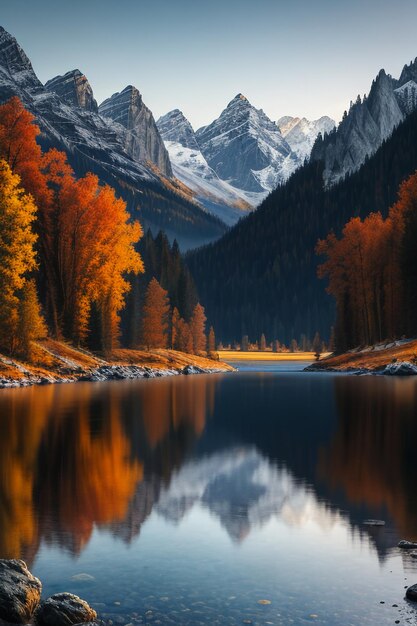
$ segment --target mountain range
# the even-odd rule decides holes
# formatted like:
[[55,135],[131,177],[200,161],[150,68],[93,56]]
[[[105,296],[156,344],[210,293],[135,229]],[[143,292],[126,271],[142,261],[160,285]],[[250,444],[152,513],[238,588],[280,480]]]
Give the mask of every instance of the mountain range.
[[34,72],[31,62],[14,37],[0,27],[0,103],[16,95],[35,117],[41,131],[40,142],[44,150],[53,147],[66,152],[70,163],[78,176],[90,171],[98,175],[101,181],[114,187],[119,195],[125,199],[132,215],[139,217],[144,228],[150,228],[155,232],[163,229],[171,239],[176,237],[183,248],[189,248],[220,237],[226,231],[226,225],[212,214],[196,200],[193,192],[172,176],[170,161],[150,111],[144,104],[138,90],[131,86],[110,98],[98,107],[88,80],[78,69],[52,79],[43,85]]
[[42,132],[40,142],[45,149],[52,147],[65,151],[77,175],[92,171],[104,182],[110,183],[127,202],[131,214],[139,216],[144,227],[153,231],[164,230],[171,239],[177,238],[183,249],[192,248],[217,239],[232,225],[261,202],[276,185],[284,182],[309,156],[313,142],[319,132],[329,132],[335,123],[327,117],[312,123],[302,118],[289,134],[268,118],[264,112],[253,107],[244,95],[238,94],[212,123],[195,131],[180,111],[175,110],[160,118],[157,123],[136,87],[130,84],[98,105],[88,79],[78,68],[50,79],[43,85],[36,75],[29,59],[14,37],[0,26],[0,102],[17,95],[35,117]]
[[[209,125],[195,131],[180,110],[174,110],[161,117],[156,123],[167,147],[176,176],[195,191],[201,201],[207,205],[207,200],[221,199],[225,204],[239,209],[256,207],[278,184],[282,184],[309,157],[314,141],[319,133],[328,133],[334,128],[335,122],[327,117],[311,122],[303,118],[285,117],[275,123],[261,110],[255,108],[244,95],[238,93],[217,118]],[[235,221],[235,215],[229,212],[229,223]]]
[[332,229],[337,233],[352,215],[366,215],[375,209],[386,213],[402,180],[417,169],[416,139],[417,61],[405,65],[398,80],[381,69],[366,96],[356,98],[338,126],[327,116],[312,121],[287,115],[274,122],[261,110],[254,107],[244,95],[238,93],[212,123],[195,131],[182,112],[176,108],[156,121],[137,88],[130,85],[98,105],[87,77],[75,69],[41,84],[28,58],[13,36],[0,27],[0,103],[16,95],[33,114],[41,130],[40,143],[44,149],[54,147],[65,151],[77,175],[92,171],[126,200],[131,215],[139,218],[145,229],[164,230],[171,241],[176,238],[183,250],[211,244],[188,257],[201,298],[205,302],[209,320],[224,340],[240,339],[243,333],[256,338],[263,332],[286,341],[303,333],[312,335],[318,328],[325,336],[333,316],[332,305],[316,275],[315,243]]

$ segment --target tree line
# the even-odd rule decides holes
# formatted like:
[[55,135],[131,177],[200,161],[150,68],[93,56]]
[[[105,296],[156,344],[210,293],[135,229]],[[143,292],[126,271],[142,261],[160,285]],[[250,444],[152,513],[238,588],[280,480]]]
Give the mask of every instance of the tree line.
[[372,213],[364,219],[357,217],[351,219],[345,226],[339,238],[332,231],[326,238],[318,242],[316,252],[326,257],[318,269],[319,277],[328,279],[327,291],[334,297],[336,304],[336,316],[335,339],[337,350],[342,351],[359,345],[368,345],[405,336],[412,337],[417,335],[417,323],[415,314],[417,301],[417,171],[401,184],[397,200],[391,207],[385,219],[380,212]]
[[302,333],[299,340],[293,338],[287,345],[278,339],[270,341],[267,340],[265,333],[262,333],[259,340],[251,341],[248,335],[243,335],[240,342],[235,342],[223,345],[223,342],[219,342],[219,349],[231,350],[244,352],[259,351],[263,352],[268,351],[276,353],[314,352],[319,354],[325,352],[334,350],[334,330],[332,326],[330,333],[330,339],[328,343],[321,339],[319,332],[316,332],[312,340]]
[[[131,323],[124,311],[127,296],[134,288],[136,278],[146,274],[140,247],[140,241],[149,242],[150,234],[144,239],[140,222],[131,219],[125,204],[109,185],[101,185],[98,177],[90,173],[77,179],[65,153],[52,149],[43,152],[38,142],[40,131],[31,115],[16,96],[0,107],[0,348],[10,354],[21,354],[31,359],[32,341],[50,334],[59,339],[67,339],[78,345],[109,352],[122,342],[129,347],[137,347],[140,342],[156,347],[172,346],[172,319],[178,315],[183,338],[185,325],[193,337],[192,342],[176,339],[175,346],[186,346],[193,351],[206,349],[198,332],[204,330],[205,316],[183,264],[176,243],[171,255],[176,258],[177,273],[169,285],[175,305],[167,327],[163,326],[163,340],[152,338],[150,318],[155,325],[160,310],[154,311],[156,317],[152,318],[152,298],[161,286],[147,274],[146,304],[142,306],[143,320],[135,314]],[[167,270],[161,258],[160,276]],[[131,331],[132,323],[140,328],[135,334]],[[164,308],[163,319],[169,314]]]

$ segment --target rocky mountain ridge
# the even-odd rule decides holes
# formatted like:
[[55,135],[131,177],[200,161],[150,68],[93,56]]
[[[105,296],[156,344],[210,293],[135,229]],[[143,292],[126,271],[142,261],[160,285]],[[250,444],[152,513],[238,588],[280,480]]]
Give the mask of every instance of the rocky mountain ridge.
[[65,73],[63,76],[57,76],[45,83],[45,90],[54,92],[63,100],[68,104],[72,106],[76,106],[95,113],[98,113],[98,105],[93,95],[93,91],[87,78],[77,69]]
[[326,185],[333,185],[346,176],[358,170],[365,160],[374,154],[384,141],[390,137],[394,130],[417,106],[417,60],[403,67],[400,79],[395,79],[382,69],[373,82],[368,95],[362,98],[358,96],[355,102],[351,104],[337,128],[323,139],[318,138],[312,150],[311,159],[324,162],[324,181]]
[[130,85],[123,90],[114,94],[99,105],[98,110],[101,116],[111,119],[126,128],[125,143],[126,151],[136,160],[143,162],[149,160],[156,165],[165,176],[172,177],[172,170],[169,157],[157,127],[152,113],[144,103],[140,92],[134,86]]

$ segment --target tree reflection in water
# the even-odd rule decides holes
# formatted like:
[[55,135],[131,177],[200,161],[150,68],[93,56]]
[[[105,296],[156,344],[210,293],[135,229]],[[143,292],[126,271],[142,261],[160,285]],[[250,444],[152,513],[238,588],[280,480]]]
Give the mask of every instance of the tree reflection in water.
[[[20,557],[32,563],[42,541],[78,555],[88,543],[95,527],[129,542],[139,534],[142,525],[153,510],[175,524],[197,503],[210,511],[236,543],[244,540],[254,526],[263,526],[273,515],[290,525],[302,525],[312,520],[325,530],[344,518],[353,528],[367,516],[387,515],[402,536],[415,537],[417,525],[417,505],[413,483],[416,466],[415,460],[417,387],[414,380],[388,380],[381,378],[329,377],[294,375],[292,383],[269,374],[261,378],[198,376],[148,381],[57,386],[0,392],[0,558]],[[319,387],[325,398],[314,414],[311,402]],[[328,411],[318,429],[315,422],[324,411]]]

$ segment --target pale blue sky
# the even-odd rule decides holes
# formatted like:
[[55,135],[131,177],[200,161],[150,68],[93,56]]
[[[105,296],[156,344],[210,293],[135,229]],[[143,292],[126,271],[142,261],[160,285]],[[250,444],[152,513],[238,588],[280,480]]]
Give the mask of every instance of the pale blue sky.
[[76,68],[87,74],[98,102],[129,84],[137,86],[156,117],[174,108],[180,108],[196,128],[212,121],[238,92],[244,93],[254,105],[263,109],[273,120],[285,114],[315,118],[325,114],[339,119],[352,98],[369,90],[370,83],[382,66],[392,75],[398,75],[403,65],[417,56],[417,0],[206,0],[1,0],[0,24],[15,36],[31,59],[36,73],[43,82],[55,75]]

